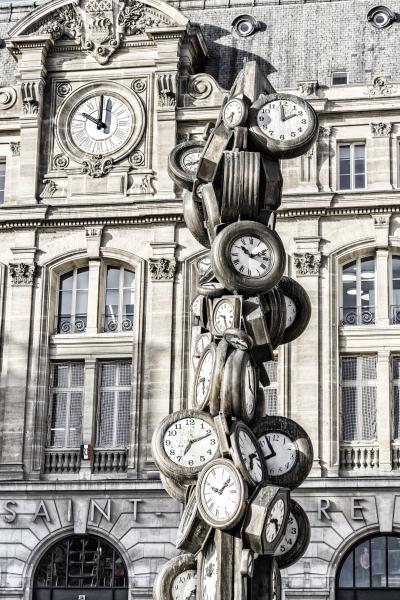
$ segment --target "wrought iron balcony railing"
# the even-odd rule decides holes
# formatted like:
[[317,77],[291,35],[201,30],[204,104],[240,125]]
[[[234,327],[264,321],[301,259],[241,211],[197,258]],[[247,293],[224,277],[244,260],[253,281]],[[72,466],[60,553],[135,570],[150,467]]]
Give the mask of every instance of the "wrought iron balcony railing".
[[56,328],[55,326],[56,333],[61,334],[83,333],[86,331],[87,323],[87,314],[79,314],[77,315],[58,315],[56,319]]
[[400,324],[400,305],[391,305],[390,308],[390,323],[393,324]]
[[340,307],[340,326],[356,326],[371,325],[375,324],[375,306],[371,306],[367,308],[359,307]]
[[103,331],[108,333],[119,332],[127,332],[133,330],[133,322],[134,316],[131,312],[131,314],[113,315],[104,315],[103,320]]

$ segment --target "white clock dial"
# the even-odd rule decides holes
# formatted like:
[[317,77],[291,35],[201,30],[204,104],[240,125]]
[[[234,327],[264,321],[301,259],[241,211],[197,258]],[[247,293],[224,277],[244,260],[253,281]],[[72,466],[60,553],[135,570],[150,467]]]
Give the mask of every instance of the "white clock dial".
[[204,401],[209,391],[210,387],[213,370],[214,360],[214,355],[210,350],[203,355],[201,363],[199,367],[198,374],[196,380],[196,388],[195,392],[196,402],[197,406],[200,406]]
[[197,170],[201,155],[200,151],[190,150],[184,153],[183,153],[180,160],[181,166],[183,170],[189,173],[194,174]]
[[215,311],[214,318],[214,324],[215,328],[218,332],[222,334],[226,329],[233,327],[234,323],[234,309],[231,303],[227,302],[220,302],[217,307]]
[[188,467],[198,467],[207,463],[213,459],[218,449],[218,444],[216,432],[208,423],[201,419],[196,417],[181,419],[172,424],[165,432],[163,440],[164,451],[171,461],[181,466]]
[[239,487],[237,477],[234,471],[225,464],[219,464],[210,469],[203,479],[201,487],[201,492],[203,500],[203,507],[208,514],[216,521],[224,522],[232,518],[238,510],[242,498]]
[[243,430],[241,430],[238,437],[239,441],[239,449],[244,462],[246,467],[252,478],[256,482],[261,482],[263,478],[263,471],[262,466],[258,452],[256,447],[251,437]]
[[287,328],[292,325],[295,320],[297,313],[296,305],[295,304],[292,299],[286,296],[284,296],[286,308],[286,328]]
[[78,105],[72,113],[69,124],[70,135],[74,144],[83,152],[94,155],[107,155],[117,151],[126,144],[132,134],[133,124],[133,113],[125,102],[114,96],[97,94],[86,99]]
[[249,358],[246,365],[245,376],[245,406],[247,415],[253,415],[256,398],[256,383],[255,372]]
[[257,123],[261,130],[265,132],[269,137],[276,141],[283,142],[296,139],[303,136],[307,131],[310,125],[310,118],[308,112],[304,107],[289,99],[278,99],[268,102],[259,109],[257,115]]
[[207,346],[210,342],[210,338],[209,334],[205,334],[199,336],[196,341],[195,348],[196,354],[197,354],[201,355]]
[[297,449],[295,443],[287,436],[280,432],[273,432],[263,435],[259,438],[259,442],[264,454],[268,475],[275,476],[284,474],[290,471],[296,463],[297,455]]
[[218,570],[217,555],[217,550],[214,541],[211,541],[207,549],[204,559],[202,573],[203,600],[215,600],[217,595]]
[[284,501],[280,497],[273,506],[268,516],[265,531],[266,540],[270,543],[274,541],[279,534],[280,530],[281,530],[285,515],[285,505]]
[[293,547],[296,542],[298,538],[299,532],[299,526],[297,521],[295,517],[291,511],[289,516],[287,526],[283,537],[281,541],[275,554],[278,556],[280,556],[286,553]]
[[245,108],[241,100],[237,99],[232,99],[226,104],[223,110],[223,117],[225,124],[229,127],[233,128],[241,124],[241,122],[244,116],[244,112]]
[[176,576],[172,583],[171,588],[171,594],[172,600],[196,600],[197,575],[196,570],[190,569],[183,572]]
[[205,273],[209,267],[210,267],[211,263],[210,255],[206,255],[198,260],[197,262],[197,266],[198,270],[201,274]]
[[271,269],[271,249],[265,243],[255,236],[239,236],[231,245],[230,252],[230,256],[234,269],[243,276],[255,278],[265,276]]

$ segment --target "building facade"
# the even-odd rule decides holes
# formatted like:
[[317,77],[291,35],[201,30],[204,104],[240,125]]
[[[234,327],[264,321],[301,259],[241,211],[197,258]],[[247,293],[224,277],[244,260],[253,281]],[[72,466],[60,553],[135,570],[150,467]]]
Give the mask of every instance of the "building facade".
[[[1,3],[0,33],[5,41],[0,50],[0,509],[0,597],[6,600],[101,600],[150,599],[152,582],[160,566],[176,553],[174,542],[181,509],[164,491],[149,450],[153,429],[165,415],[188,404],[192,325],[190,309],[196,282],[196,261],[207,253],[184,228],[181,191],[175,189],[167,173],[167,155],[178,141],[201,135],[205,125],[216,118],[221,101],[244,60],[257,60],[275,88],[306,97],[319,115],[321,128],[317,142],[305,156],[282,163],[285,188],[276,228],[288,250],[287,274],[298,279],[311,297],[313,312],[309,327],[298,340],[280,349],[270,366],[271,386],[265,390],[265,412],[288,415],[304,426],[312,439],[315,457],[311,475],[294,495],[308,513],[312,528],[311,543],[303,559],[282,573],[284,599],[327,600],[398,598],[400,585],[400,66],[396,55],[400,47],[399,1],[391,2],[387,12],[370,13],[374,5],[364,0],[292,1],[156,0],[117,2],[112,0]],[[96,91],[129,107],[131,134],[125,141],[123,130],[111,160],[105,160],[100,151],[90,161],[74,146],[69,115]]]

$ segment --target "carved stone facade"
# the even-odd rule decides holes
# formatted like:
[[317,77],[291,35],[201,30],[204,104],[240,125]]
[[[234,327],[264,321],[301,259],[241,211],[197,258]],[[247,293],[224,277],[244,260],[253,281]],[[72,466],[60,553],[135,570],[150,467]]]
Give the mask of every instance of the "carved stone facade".
[[16,264],[10,263],[9,266],[9,271],[12,285],[19,286],[29,286],[33,285],[36,268],[35,264],[30,264],[20,263]]
[[149,268],[151,276],[152,281],[171,281],[174,279],[176,268],[176,261],[172,259],[161,258],[159,259],[149,259]]
[[322,259],[320,254],[305,253],[304,255],[294,256],[294,262],[296,269],[298,275],[319,275],[321,266]]

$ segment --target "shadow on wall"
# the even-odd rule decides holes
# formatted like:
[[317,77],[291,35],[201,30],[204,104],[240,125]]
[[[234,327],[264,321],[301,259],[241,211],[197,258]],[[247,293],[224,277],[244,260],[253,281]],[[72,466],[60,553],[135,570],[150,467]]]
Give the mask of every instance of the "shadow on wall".
[[[263,72],[268,75],[277,71],[272,65],[253,50],[254,38],[257,36],[251,36],[247,38],[241,38],[237,37],[229,30],[210,24],[202,24],[201,29],[206,41],[209,53],[206,66],[206,72],[212,75],[223,88],[230,89],[239,70],[241,70],[244,62],[252,61],[256,61]],[[262,24],[261,31],[265,30],[265,25]]]

